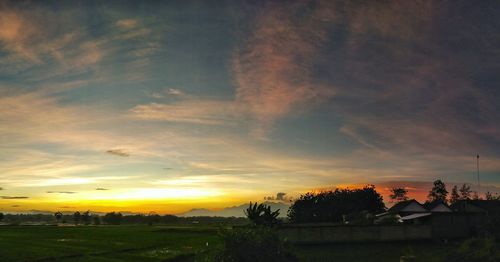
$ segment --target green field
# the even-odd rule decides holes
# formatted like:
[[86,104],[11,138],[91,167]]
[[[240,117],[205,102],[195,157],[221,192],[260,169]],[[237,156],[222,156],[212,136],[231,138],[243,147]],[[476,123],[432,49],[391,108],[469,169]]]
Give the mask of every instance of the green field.
[[[210,257],[222,244],[217,227],[211,226],[194,225],[190,226],[82,226],[75,227],[39,226],[0,226],[0,261],[150,261],[211,261]],[[437,262],[456,245],[450,244],[439,244],[431,242],[418,242],[414,243],[389,243],[312,246],[297,246],[292,248],[302,261],[378,261],[382,262],[399,261],[399,257],[410,247],[418,259],[417,261]]]

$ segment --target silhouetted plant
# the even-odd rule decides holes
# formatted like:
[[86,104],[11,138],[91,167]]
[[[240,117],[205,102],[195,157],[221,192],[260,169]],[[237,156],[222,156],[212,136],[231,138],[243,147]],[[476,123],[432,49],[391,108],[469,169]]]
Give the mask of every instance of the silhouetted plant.
[[85,225],[89,225],[91,221],[90,222],[91,218],[90,211],[86,211],[81,214],[81,219]]
[[4,214],[2,213],[0,213],[0,220],[1,222],[4,218]]
[[459,191],[460,193],[460,199],[463,200],[467,200],[471,199],[472,192],[470,186],[466,185],[468,184],[463,184]]
[[458,193],[458,188],[455,184],[452,189],[450,198],[450,202],[451,204],[456,203],[459,199],[460,201],[460,195]]
[[500,249],[498,245],[493,238],[473,238],[463,242],[458,249],[454,251],[445,258],[444,262],[495,262],[500,261]]
[[342,222],[345,215],[353,215],[358,214],[363,211],[373,214],[380,213],[385,211],[385,205],[382,197],[375,189],[374,185],[368,185],[361,189],[336,189],[333,191],[328,191],[317,193],[307,193],[296,200],[292,205],[288,211],[288,217],[292,223],[330,222]]
[[442,201],[443,203],[447,203],[447,198],[448,192],[445,185],[442,181],[438,179],[439,180],[434,181],[433,184],[433,188],[429,191],[428,198],[429,202],[432,202],[438,200]]
[[93,217],[93,224],[95,225],[99,225],[101,224],[100,217],[96,215],[94,216]]
[[257,226],[258,227],[237,228],[223,232],[222,235],[224,242],[223,249],[216,256],[215,261],[232,262],[266,262],[270,261],[277,262],[289,262],[298,261],[294,254],[290,251],[288,246],[280,239],[277,233],[273,228]]
[[54,212],[54,216],[56,219],[57,223],[60,223],[61,220],[63,216],[64,215],[60,212],[56,212],[55,214]]
[[108,224],[114,225],[118,225],[121,224],[123,217],[124,216],[120,213],[110,212],[112,213],[108,213],[103,217],[103,221]]
[[263,204],[258,204],[257,202],[252,205],[252,202],[250,202],[249,207],[245,210],[245,214],[250,221],[256,225],[261,225],[270,226],[278,224],[279,222],[278,215],[279,217],[279,209],[273,212],[270,206]]
[[392,201],[390,202],[399,202],[408,200],[408,195],[407,197],[408,190],[407,190],[404,188],[393,188],[391,189],[391,193],[389,196]]
[[77,225],[78,225],[81,219],[81,216],[80,211],[79,213],[78,211],[74,213],[73,216],[74,224]]

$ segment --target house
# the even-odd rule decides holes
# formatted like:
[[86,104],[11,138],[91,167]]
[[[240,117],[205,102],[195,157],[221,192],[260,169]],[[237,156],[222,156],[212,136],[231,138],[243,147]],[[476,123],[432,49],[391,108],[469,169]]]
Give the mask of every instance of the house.
[[389,209],[387,213],[400,215],[402,217],[410,215],[417,213],[429,213],[429,211],[422,205],[418,202],[416,200],[412,199],[412,200],[403,201],[396,204],[390,208]]
[[423,207],[432,213],[441,212],[453,212],[453,211],[447,204],[440,200],[434,200],[436,201],[428,202],[424,203]]
[[467,213],[481,213],[485,214],[489,216],[500,216],[500,201],[496,200],[460,200],[451,205],[451,209],[456,212]]

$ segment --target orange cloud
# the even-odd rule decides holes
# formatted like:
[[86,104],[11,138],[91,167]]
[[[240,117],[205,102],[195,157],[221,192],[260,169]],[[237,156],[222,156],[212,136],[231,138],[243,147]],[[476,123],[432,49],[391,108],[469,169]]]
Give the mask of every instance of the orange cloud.
[[298,106],[318,102],[334,94],[332,89],[313,83],[310,72],[314,56],[316,55],[319,47],[324,41],[325,28],[321,24],[316,22],[314,14],[298,21],[294,18],[292,14],[307,7],[304,3],[282,6],[268,6],[262,13],[255,18],[256,25],[245,46],[236,50],[233,59],[233,66],[234,76],[237,86],[236,98],[238,102],[247,106],[251,114],[256,120],[258,126],[254,129],[254,134],[259,137],[264,137],[268,128],[272,126],[274,120],[285,116]]

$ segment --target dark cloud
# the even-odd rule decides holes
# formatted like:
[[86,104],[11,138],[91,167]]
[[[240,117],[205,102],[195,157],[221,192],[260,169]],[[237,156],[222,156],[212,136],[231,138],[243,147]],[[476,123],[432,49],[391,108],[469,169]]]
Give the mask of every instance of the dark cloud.
[[102,188],[96,188],[95,190],[103,191],[108,190],[110,189]]
[[107,150],[106,153],[113,155],[119,156],[122,157],[129,157],[130,155],[131,154],[127,152],[123,149],[110,149],[112,150]]
[[50,193],[61,194],[74,194],[78,192],[68,191],[47,191],[46,193],[52,194]]
[[275,195],[277,196],[270,196],[264,197],[265,200],[272,201],[286,201],[291,200],[290,198],[286,196],[288,194],[284,192],[279,192]]
[[20,207],[20,205],[13,205],[10,207]]
[[0,196],[1,199],[26,199],[30,197],[24,196]]
[[4,190],[4,188],[0,187],[0,190]]

